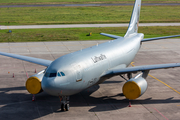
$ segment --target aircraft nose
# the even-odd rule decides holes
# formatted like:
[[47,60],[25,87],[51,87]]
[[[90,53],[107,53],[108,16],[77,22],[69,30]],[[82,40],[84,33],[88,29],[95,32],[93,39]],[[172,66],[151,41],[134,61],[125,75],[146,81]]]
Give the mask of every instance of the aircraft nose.
[[55,93],[54,88],[54,79],[53,78],[49,78],[43,77],[42,81],[41,82],[42,89],[47,93],[51,95],[55,95],[52,93]]

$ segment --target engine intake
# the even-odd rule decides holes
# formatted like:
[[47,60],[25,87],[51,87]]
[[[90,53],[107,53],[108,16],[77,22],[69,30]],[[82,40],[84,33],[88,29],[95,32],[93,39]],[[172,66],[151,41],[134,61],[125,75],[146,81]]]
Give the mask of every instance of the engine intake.
[[42,92],[43,90],[41,86],[41,82],[44,75],[44,70],[28,78],[26,82],[26,88],[29,93],[33,94],[37,94]]
[[131,79],[126,82],[123,87],[123,93],[127,99],[132,99],[132,100],[137,98],[139,97],[146,91],[147,87],[147,82],[144,78],[140,77],[139,78],[135,78],[137,79],[133,78]]

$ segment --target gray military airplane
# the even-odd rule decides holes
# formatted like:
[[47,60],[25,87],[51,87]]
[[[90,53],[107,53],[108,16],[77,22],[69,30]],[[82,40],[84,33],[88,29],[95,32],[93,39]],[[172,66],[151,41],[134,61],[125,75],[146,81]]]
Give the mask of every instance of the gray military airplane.
[[[103,33],[100,34],[106,36],[116,39],[111,41],[78,51],[62,56],[57,59],[53,61],[36,58],[19,55],[8,53],[0,52],[0,55],[2,55],[22,60],[48,67],[46,69],[34,75],[27,79],[26,84],[26,88],[29,93],[33,94],[37,94],[43,91],[51,95],[56,96],[60,96],[61,100],[61,110],[64,111],[64,110],[69,111],[69,96],[80,92],[85,89],[90,87],[101,83],[107,79],[117,75],[119,75],[124,78],[121,74],[127,74],[128,78],[127,82],[123,86],[123,93],[127,99],[135,99],[139,97],[146,91],[147,87],[147,83],[146,78],[150,70],[159,69],[169,68],[180,67],[180,63],[161,64],[141,66],[131,67],[127,67],[133,60],[140,48],[143,41],[144,42],[168,38],[176,37],[180,36],[180,35],[144,39],[144,33],[138,33],[139,15],[140,17],[141,0],[136,0],[135,2],[128,29],[124,37]],[[136,76],[132,78],[132,73],[136,73],[141,72]]]

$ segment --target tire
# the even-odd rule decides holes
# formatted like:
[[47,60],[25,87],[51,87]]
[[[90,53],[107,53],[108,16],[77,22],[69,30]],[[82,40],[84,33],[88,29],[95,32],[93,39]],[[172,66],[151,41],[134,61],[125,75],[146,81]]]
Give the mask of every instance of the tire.
[[65,111],[63,102],[61,105],[61,111]]
[[65,107],[66,111],[69,111],[69,104],[66,104]]

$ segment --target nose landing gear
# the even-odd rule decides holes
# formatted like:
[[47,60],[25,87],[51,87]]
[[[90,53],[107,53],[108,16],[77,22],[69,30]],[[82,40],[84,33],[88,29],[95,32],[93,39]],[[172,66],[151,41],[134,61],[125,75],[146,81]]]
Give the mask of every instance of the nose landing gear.
[[69,104],[69,96],[58,96],[60,97],[61,107],[61,111],[69,111],[69,107],[70,109]]

